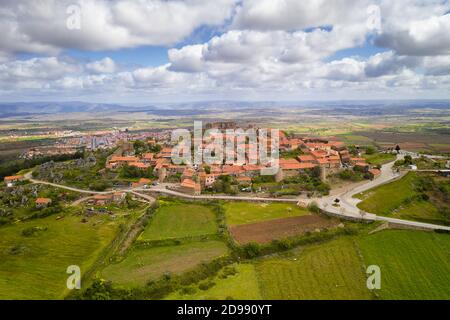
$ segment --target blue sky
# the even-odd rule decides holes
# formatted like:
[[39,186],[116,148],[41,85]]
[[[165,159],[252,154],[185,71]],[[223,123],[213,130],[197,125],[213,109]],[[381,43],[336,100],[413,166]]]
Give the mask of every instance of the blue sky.
[[[157,0],[78,0],[44,1],[38,4],[23,0],[3,4],[0,14],[0,27],[4,31],[0,46],[0,101],[45,99],[142,102],[148,101],[217,100],[227,98],[249,100],[290,100],[375,99],[383,96],[389,99],[434,99],[450,98],[450,5],[448,0],[432,0],[425,2],[418,0],[339,0],[331,3],[325,0],[218,0],[214,1],[202,0],[167,1]],[[80,9],[76,16],[67,14],[67,8],[74,5]],[[69,19],[80,23],[78,29],[68,28]]]

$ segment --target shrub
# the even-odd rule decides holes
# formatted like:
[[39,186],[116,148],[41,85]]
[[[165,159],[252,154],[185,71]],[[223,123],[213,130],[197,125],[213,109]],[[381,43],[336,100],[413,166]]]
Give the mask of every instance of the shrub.
[[41,231],[44,231],[48,229],[46,228],[36,226],[32,227],[30,227],[22,230],[22,235],[25,237],[30,237]]
[[189,295],[196,294],[194,293],[198,290],[194,287],[183,287],[180,292],[181,292],[181,294],[185,295]]
[[92,182],[89,186],[90,189],[96,191],[104,191],[107,189],[112,187],[112,183],[108,181],[94,181],[96,182]]
[[318,202],[311,202],[308,206],[308,210],[312,212],[317,214],[321,212],[320,208],[317,203]]
[[278,250],[283,251],[289,250],[291,247],[290,242],[287,240],[274,240],[273,242],[272,240],[272,245],[276,247]]
[[370,146],[366,148],[366,154],[368,155],[372,155],[376,153],[376,151],[374,147],[372,146]]
[[205,291],[215,286],[216,285],[215,282],[211,281],[212,280],[209,280],[205,281],[199,284],[199,289]]
[[249,259],[252,259],[259,256],[261,253],[261,247],[256,243],[250,243],[246,245],[242,247],[241,246],[242,254],[243,256]]
[[224,268],[221,275],[220,274],[220,278],[225,279],[229,277],[229,276],[233,276],[237,274],[238,273],[236,268],[233,266],[228,266]]

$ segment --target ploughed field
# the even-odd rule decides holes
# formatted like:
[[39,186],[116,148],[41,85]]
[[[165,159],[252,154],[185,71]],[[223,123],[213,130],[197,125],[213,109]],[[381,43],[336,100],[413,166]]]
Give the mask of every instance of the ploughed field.
[[247,224],[230,227],[230,231],[235,241],[242,245],[254,242],[262,244],[270,243],[274,240],[279,240],[296,236],[301,235],[307,232],[312,232],[337,227],[340,223],[338,220],[330,219],[315,215],[309,215],[305,216],[295,217],[289,218],[277,219],[263,222]]
[[340,223],[339,221],[325,217],[313,214],[305,208],[300,207],[294,204],[275,203],[269,204],[233,202],[227,202],[224,206],[228,227],[233,239],[240,245],[244,245],[250,243],[266,244],[276,240],[280,240],[302,235],[309,232],[321,231],[337,227]]

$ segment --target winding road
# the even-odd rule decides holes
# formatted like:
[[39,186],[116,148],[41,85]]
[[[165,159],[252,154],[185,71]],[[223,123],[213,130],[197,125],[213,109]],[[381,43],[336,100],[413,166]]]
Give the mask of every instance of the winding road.
[[[150,192],[164,194],[187,199],[202,200],[225,200],[255,202],[297,203],[299,205],[308,205],[314,202],[324,211],[330,214],[345,218],[366,221],[383,221],[405,226],[434,230],[445,230],[450,231],[450,227],[399,219],[390,218],[376,215],[371,213],[364,212],[357,207],[358,203],[362,201],[352,196],[358,194],[403,177],[405,173],[399,173],[393,170],[395,161],[382,166],[380,175],[375,179],[367,183],[361,185],[350,187],[338,194],[331,196],[320,198],[303,199],[295,198],[274,198],[231,196],[220,196],[204,195],[194,196],[167,189],[168,184],[164,184],[147,188],[131,188],[101,192],[91,191],[33,179],[31,172],[24,177],[32,183],[47,185],[67,190],[90,195],[101,194],[109,194],[120,191],[124,192],[128,192],[149,202],[153,202],[154,198],[141,192]],[[77,201],[76,204],[91,198],[89,196]],[[340,200],[339,206],[334,206],[335,198]],[[404,155],[399,155],[397,159],[401,159]]]

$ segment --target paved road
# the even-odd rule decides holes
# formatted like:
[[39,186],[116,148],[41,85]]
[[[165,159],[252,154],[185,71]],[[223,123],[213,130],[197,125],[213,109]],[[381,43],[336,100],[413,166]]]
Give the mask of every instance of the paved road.
[[294,199],[266,198],[257,197],[227,196],[215,196],[203,195],[195,196],[182,193],[172,190],[165,189],[160,187],[156,187],[148,189],[134,189],[137,191],[143,191],[159,193],[180,197],[189,199],[202,200],[222,200],[243,201],[266,202],[272,202],[293,203],[298,203],[298,199]]
[[148,195],[137,192],[137,190],[133,190],[129,192],[133,194],[134,194],[134,195],[143,199],[150,203],[152,203],[156,201],[156,199]]
[[[392,169],[395,162],[392,162],[382,166],[381,173],[376,179],[361,185],[354,187],[350,187],[346,190],[344,190],[339,194],[318,199],[312,199],[308,202],[316,201],[322,209],[334,213],[356,218],[363,218],[375,220],[375,215],[365,212],[361,212],[361,210],[357,208],[357,204],[362,201],[352,197],[355,195],[393,181],[402,177],[405,173],[398,173]],[[340,199],[339,207],[335,207],[333,206],[335,199]]]
[[[391,218],[380,216],[360,210],[357,206],[362,200],[353,197],[358,194],[382,185],[391,182],[404,176],[406,172],[397,173],[393,168],[396,161],[383,165],[382,167],[380,176],[373,180],[367,183],[342,192],[343,193],[330,197],[326,197],[319,199],[312,199],[308,202],[316,201],[322,210],[338,215],[350,218],[360,219],[370,221],[383,221],[390,222],[407,226],[425,228],[435,230],[445,230],[450,231],[450,227],[405,220]],[[340,201],[339,207],[333,206],[335,199],[339,199]],[[401,159],[404,155],[399,155],[397,160]]]
[[[344,190],[339,194],[327,197],[306,199],[290,199],[270,198],[231,196],[212,196],[206,195],[194,196],[167,189],[170,184],[164,184],[146,189],[144,188],[133,188],[109,191],[105,192],[98,192],[69,187],[38,180],[31,179],[31,172],[24,177],[33,183],[49,185],[54,187],[87,194],[109,194],[119,191],[132,193],[150,202],[156,200],[152,197],[141,193],[142,192],[152,192],[165,194],[189,199],[204,200],[224,200],[241,201],[264,202],[297,203],[308,204],[316,202],[322,210],[346,218],[350,218],[371,221],[385,221],[408,226],[418,227],[435,230],[437,229],[450,231],[450,227],[436,225],[384,217],[362,211],[356,206],[361,200],[353,198],[354,195],[393,181],[402,177],[406,173],[399,173],[393,170],[394,162],[383,165],[379,177],[365,184],[354,187]],[[340,200],[340,207],[333,206],[335,198]],[[397,161],[405,156],[403,155],[398,155]]]
[[86,190],[81,189],[57,184],[44,181],[37,180],[33,179],[29,179],[29,181],[35,184],[41,184],[56,187],[54,188],[58,188],[76,192],[86,194],[92,194],[90,195],[99,194],[109,194],[116,191],[101,192]]

